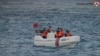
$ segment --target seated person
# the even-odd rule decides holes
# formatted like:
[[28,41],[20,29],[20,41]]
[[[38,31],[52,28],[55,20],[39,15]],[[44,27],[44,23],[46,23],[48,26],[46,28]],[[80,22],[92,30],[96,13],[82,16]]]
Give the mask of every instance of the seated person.
[[70,32],[71,31],[66,30],[65,37],[67,37],[72,36]]
[[45,40],[47,37],[47,32],[45,27],[42,32],[42,36]]
[[47,31],[49,34],[52,30],[52,29],[50,25]]
[[58,28],[56,33],[55,36],[56,38],[60,38],[63,37],[64,34],[62,28]]

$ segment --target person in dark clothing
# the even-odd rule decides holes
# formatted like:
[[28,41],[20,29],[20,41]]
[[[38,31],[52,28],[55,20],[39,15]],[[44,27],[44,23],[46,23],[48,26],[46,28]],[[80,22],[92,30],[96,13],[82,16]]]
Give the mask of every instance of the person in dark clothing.
[[67,37],[72,36],[72,35],[69,30],[66,30],[65,37]]
[[50,25],[47,31],[49,34],[52,30],[52,29]]

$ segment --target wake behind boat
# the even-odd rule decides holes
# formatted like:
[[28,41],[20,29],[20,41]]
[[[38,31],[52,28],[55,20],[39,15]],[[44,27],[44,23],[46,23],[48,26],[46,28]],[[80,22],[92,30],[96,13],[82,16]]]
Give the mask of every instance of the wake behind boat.
[[[64,36],[58,39],[59,38],[55,38],[55,33],[54,32],[50,32],[50,34],[49,32],[46,39],[42,38],[42,36],[40,35],[35,35],[34,40],[34,45],[39,46],[45,46],[54,47],[61,46],[65,46],[69,48],[73,48],[80,40],[80,36],[72,36],[66,37]],[[59,40],[59,41],[58,42],[58,40]]]

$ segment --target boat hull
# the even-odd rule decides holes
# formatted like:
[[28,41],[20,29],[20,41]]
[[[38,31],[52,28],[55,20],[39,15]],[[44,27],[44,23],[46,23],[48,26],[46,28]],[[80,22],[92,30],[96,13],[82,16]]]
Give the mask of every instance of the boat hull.
[[35,36],[34,39],[34,45],[39,46],[47,46],[52,47],[63,46],[70,47],[74,47],[76,44],[77,43],[80,41],[80,36],[76,36],[64,37],[59,38],[59,39],[54,37],[54,33],[49,33],[47,37],[47,39],[44,39],[40,36]]

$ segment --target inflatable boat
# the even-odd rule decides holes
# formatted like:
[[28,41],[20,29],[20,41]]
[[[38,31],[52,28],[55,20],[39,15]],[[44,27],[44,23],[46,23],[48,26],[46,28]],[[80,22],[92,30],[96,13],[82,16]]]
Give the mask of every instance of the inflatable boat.
[[74,36],[66,37],[64,36],[59,39],[57,38],[55,38],[55,33],[53,32],[50,33],[49,32],[46,39],[42,38],[43,37],[39,35],[35,35],[34,40],[34,45],[39,46],[47,46],[51,47],[64,46],[72,48],[80,41],[80,36]]

